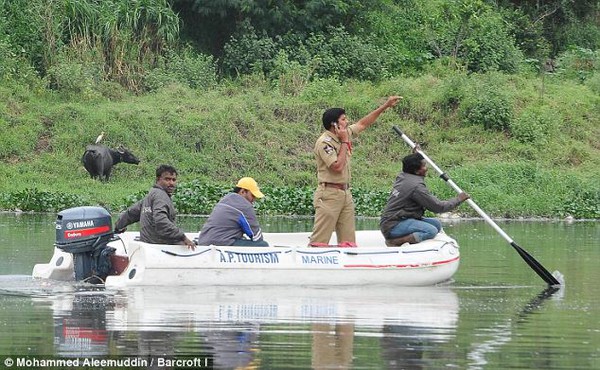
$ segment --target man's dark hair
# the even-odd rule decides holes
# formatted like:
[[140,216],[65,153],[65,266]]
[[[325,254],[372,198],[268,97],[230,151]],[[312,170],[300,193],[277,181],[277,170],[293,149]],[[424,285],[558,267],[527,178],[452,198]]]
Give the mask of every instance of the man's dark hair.
[[421,168],[424,157],[419,153],[414,153],[404,157],[402,161],[403,166],[402,170],[406,173],[415,174]]
[[161,164],[156,170],[156,177],[157,179],[161,177],[163,173],[177,174],[177,171],[174,166]]
[[340,116],[344,114],[345,114],[345,110],[342,108],[331,108],[326,110],[323,114],[322,119],[323,125],[326,130],[330,129],[333,123],[337,122]]

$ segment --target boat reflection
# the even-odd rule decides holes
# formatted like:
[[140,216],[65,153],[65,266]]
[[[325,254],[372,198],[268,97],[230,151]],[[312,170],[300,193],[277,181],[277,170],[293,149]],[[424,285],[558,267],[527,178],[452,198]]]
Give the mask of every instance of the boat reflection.
[[76,294],[71,297],[65,297],[68,303],[66,309],[64,308],[65,299],[61,299],[56,301],[61,307],[55,307],[54,314],[54,328],[56,352],[59,356],[70,357],[97,356],[103,356],[108,355],[108,332],[106,329],[106,312],[112,308],[113,303],[111,298],[103,294],[91,293],[93,294]]
[[55,326],[55,342],[57,354],[65,357],[87,356],[208,356],[215,368],[232,368],[246,366],[259,366],[264,359],[264,347],[276,345],[292,345],[299,337],[310,338],[311,346],[302,350],[311,353],[311,363],[305,365],[314,368],[350,368],[355,357],[354,351],[363,337],[380,337],[381,354],[388,363],[410,363],[413,359],[422,358],[427,347],[454,338],[458,317],[459,302],[456,294],[448,287],[429,287],[399,288],[385,287],[335,288],[259,287],[252,289],[225,287],[187,287],[183,288],[145,287],[118,291],[80,291],[53,297],[33,298],[52,303]]

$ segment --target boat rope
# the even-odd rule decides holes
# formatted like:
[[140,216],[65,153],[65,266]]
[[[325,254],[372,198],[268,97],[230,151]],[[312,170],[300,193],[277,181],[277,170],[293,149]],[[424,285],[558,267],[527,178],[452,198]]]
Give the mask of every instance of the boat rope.
[[345,254],[350,255],[367,255],[386,254],[396,254],[401,252],[397,250],[388,250],[390,251],[386,251],[368,252],[362,252],[348,251],[344,251]]
[[124,240],[118,235],[114,235],[115,238],[112,240],[120,240],[123,245],[124,250],[125,254],[128,254],[126,244]]
[[415,250],[409,251],[401,250],[402,253],[410,254],[411,253],[432,252],[430,251],[439,251],[445,246],[448,244],[450,244],[456,247],[453,242],[444,242],[440,247],[431,249]]
[[334,252],[338,254],[342,252],[339,250],[334,250],[316,251],[302,251],[296,250],[296,253],[305,254],[323,254],[330,253]]
[[206,252],[211,250],[211,248],[207,248],[209,249],[195,253],[189,254],[179,254],[171,251],[165,250],[161,250],[161,252],[162,252],[169,255],[179,257],[191,257],[200,255]]
[[436,251],[436,252],[440,250],[438,249],[422,249],[424,250],[419,250],[405,251],[401,251],[401,252],[406,254],[417,253],[429,252]]
[[[80,281],[83,283],[87,283],[92,279],[94,278],[99,280],[100,282],[100,284],[105,284],[105,280],[103,279],[99,276],[94,274],[94,275],[89,276],[84,279]],[[90,284],[94,284],[96,283],[92,283]]]

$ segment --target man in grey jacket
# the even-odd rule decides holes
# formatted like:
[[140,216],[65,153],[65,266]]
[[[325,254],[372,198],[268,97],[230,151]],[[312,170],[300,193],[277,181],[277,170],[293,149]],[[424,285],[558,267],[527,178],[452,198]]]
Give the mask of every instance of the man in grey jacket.
[[268,246],[267,242],[263,240],[263,236],[253,206],[255,199],[264,197],[255,180],[249,177],[244,177],[238,181],[232,192],[224,196],[216,205],[212,211],[208,219],[201,229],[198,239],[198,245],[241,246]]
[[145,197],[130,207],[121,214],[115,225],[115,232],[118,233],[125,231],[126,227],[131,224],[136,222],[140,222],[140,241],[155,244],[181,244],[186,245],[189,249],[194,250],[195,245],[175,223],[176,212],[171,197],[176,188],[176,182],[177,172],[174,167],[167,165],[160,165],[156,171],[156,182]]
[[418,153],[413,153],[403,158],[403,170],[397,177],[380,220],[380,229],[386,239],[386,246],[400,246],[406,243],[415,243],[434,238],[436,234],[442,230],[442,224],[437,218],[424,218],[425,209],[435,213],[447,212],[456,208],[465,200],[469,199],[469,195],[463,192],[456,197],[446,201],[441,201],[429,192],[424,182],[424,178],[427,172],[427,164],[422,155]]

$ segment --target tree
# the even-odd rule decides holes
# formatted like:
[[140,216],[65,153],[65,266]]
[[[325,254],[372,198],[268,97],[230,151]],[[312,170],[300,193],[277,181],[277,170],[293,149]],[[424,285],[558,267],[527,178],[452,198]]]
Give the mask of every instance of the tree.
[[429,15],[425,20],[425,37],[428,41],[432,51],[438,58],[448,58],[456,64],[465,64],[468,70],[476,72],[483,72],[491,70],[514,72],[520,60],[520,53],[515,44],[514,37],[510,33],[503,18],[497,9],[487,4],[482,0],[460,0],[451,2],[441,1],[434,2],[430,1],[423,5],[422,12]]
[[381,2],[376,0],[260,0],[253,1],[235,0],[175,0],[173,7],[183,19],[183,33],[198,45],[202,50],[220,56],[225,45],[243,22],[248,22],[253,29],[270,37],[289,35],[295,41],[305,38],[311,33],[322,33],[329,27],[344,26],[347,30],[360,25],[361,17],[379,7]]
[[[600,14],[600,3],[595,0],[541,0],[535,1],[511,0],[498,1],[499,6],[521,12],[529,17],[529,24],[521,23],[521,27],[517,29],[517,33],[526,34],[541,27],[546,42],[535,42],[543,48],[548,44],[552,46],[549,52],[551,59],[571,47],[581,47],[594,49],[600,45],[598,38],[600,34],[600,28],[597,23],[597,19]],[[532,54],[541,54],[537,51],[532,51]]]

